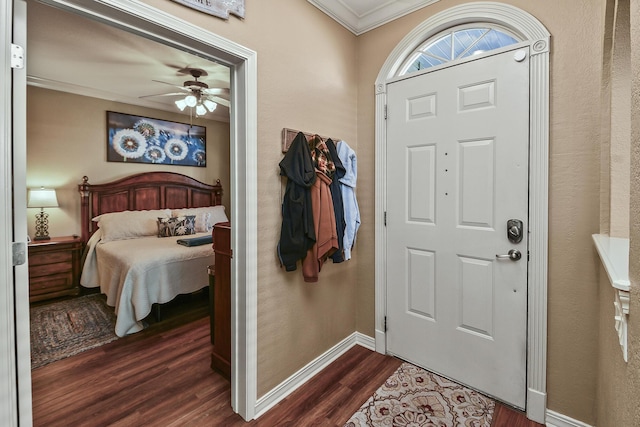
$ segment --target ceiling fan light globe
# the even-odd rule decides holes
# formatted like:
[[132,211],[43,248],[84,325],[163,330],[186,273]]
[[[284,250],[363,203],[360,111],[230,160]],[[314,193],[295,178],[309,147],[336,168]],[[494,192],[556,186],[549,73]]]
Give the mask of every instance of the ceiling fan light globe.
[[214,102],[210,100],[204,100],[203,103],[205,107],[210,111],[208,112],[212,112],[217,108],[217,104]]
[[184,111],[184,110],[187,106],[186,101],[182,99],[180,100],[175,101],[176,106],[181,110],[179,111]]
[[197,103],[197,98],[193,95],[187,95],[189,96],[185,97],[184,101],[188,107],[195,107]]
[[196,108],[196,114],[201,116],[207,113],[207,111],[203,105],[202,104],[198,104]]

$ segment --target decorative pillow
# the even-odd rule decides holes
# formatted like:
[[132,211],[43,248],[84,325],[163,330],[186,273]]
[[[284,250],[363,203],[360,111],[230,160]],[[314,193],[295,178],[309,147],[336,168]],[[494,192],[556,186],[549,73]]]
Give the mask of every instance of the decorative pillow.
[[158,210],[125,211],[103,214],[92,219],[93,221],[97,222],[99,227],[102,232],[102,242],[110,241],[129,239],[146,236],[154,236],[157,232],[157,221],[158,217],[167,218],[171,216],[171,209]]
[[210,232],[215,224],[221,222],[227,222],[229,221],[225,213],[225,207],[222,205],[216,205],[216,206],[193,208],[188,208],[173,210],[171,214],[175,217],[186,215],[196,215],[196,232]]
[[195,234],[195,215],[188,215],[190,216],[170,217],[172,218],[161,217],[157,219],[157,232],[159,237],[181,236]]

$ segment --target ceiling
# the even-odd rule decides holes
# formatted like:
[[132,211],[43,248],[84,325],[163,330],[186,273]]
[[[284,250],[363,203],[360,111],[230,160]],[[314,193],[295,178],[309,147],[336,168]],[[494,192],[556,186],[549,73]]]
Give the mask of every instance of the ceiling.
[[[147,96],[159,94],[181,92],[176,86],[183,86],[185,81],[193,79],[182,70],[187,67],[203,69],[208,75],[199,79],[213,88],[230,88],[230,71],[228,67],[171,47],[83,17],[35,1],[29,1],[27,59],[28,83],[34,86],[135,105],[174,112],[179,112],[174,103],[180,96]],[[312,4],[357,35],[439,0],[307,0]],[[205,114],[204,118],[229,122],[229,108],[219,104],[214,112]],[[189,114],[188,107],[183,114]]]
[[[183,86],[184,82],[194,78],[182,71],[185,67],[204,69],[208,75],[199,79],[213,88],[230,88],[230,71],[228,67],[98,22],[30,0],[28,8],[28,32],[27,63],[28,81],[30,85],[173,112],[180,112],[174,103],[180,96],[139,97],[158,94],[182,92],[176,86]],[[205,114],[204,118],[229,122],[229,108],[219,104],[214,112]],[[183,113],[189,115],[188,107]]]

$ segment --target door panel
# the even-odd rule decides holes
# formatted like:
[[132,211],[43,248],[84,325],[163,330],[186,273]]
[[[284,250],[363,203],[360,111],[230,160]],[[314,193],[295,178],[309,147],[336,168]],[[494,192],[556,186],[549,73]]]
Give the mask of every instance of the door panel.
[[494,209],[495,205],[494,190],[495,186],[494,165],[495,148],[493,139],[466,141],[460,143],[459,148],[457,169],[459,173],[459,199],[457,217],[459,226],[487,228],[493,229],[495,214]]
[[407,152],[409,158],[407,162],[409,169],[409,181],[408,181],[410,196],[407,201],[409,205],[409,221],[413,221],[431,223],[435,222],[435,145],[425,145],[427,146],[410,147]]
[[460,287],[460,296],[457,310],[460,314],[458,330],[491,339],[493,338],[494,320],[493,298],[495,281],[492,260],[479,259],[459,256],[459,267],[458,271]]
[[407,294],[407,303],[409,312],[427,319],[435,319],[435,252],[416,249],[408,249],[408,262],[409,260],[408,272],[409,276]]
[[[517,63],[510,51],[388,84],[387,157],[387,351],[393,354],[522,408],[525,404],[526,380],[527,237],[517,244],[508,242],[506,225],[509,219],[521,219],[527,225],[528,195],[529,76],[528,59]],[[515,248],[523,254],[523,259],[496,258]]]

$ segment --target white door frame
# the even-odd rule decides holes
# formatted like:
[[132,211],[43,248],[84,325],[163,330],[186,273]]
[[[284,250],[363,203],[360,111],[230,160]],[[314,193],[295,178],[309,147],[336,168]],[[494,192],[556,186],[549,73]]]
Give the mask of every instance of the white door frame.
[[[0,419],[8,426],[18,426],[23,419],[28,426],[31,418],[29,397],[25,411],[23,404],[23,384],[27,384],[27,394],[30,398],[30,370],[24,371],[24,363],[20,363],[18,355],[18,343],[16,335],[19,319],[15,319],[15,302],[18,281],[16,276],[25,275],[26,266],[13,267],[12,244],[14,240],[13,213],[13,154],[12,141],[14,133],[13,104],[13,87],[14,73],[17,80],[24,79],[24,71],[11,69],[11,45],[14,41],[14,7],[13,0],[0,3],[0,62],[3,66],[0,70],[0,229],[0,381]],[[15,378],[24,373],[24,381],[18,383]],[[26,217],[26,203],[23,211]],[[22,195],[26,198],[26,188]],[[27,105],[25,99],[22,106]],[[29,412],[23,417],[23,412]],[[22,243],[26,243],[26,236]],[[21,351],[20,356],[25,356]]]
[[387,82],[392,79],[403,61],[425,40],[445,29],[458,25],[476,22],[487,22],[502,25],[520,36],[522,40],[530,44],[530,142],[529,165],[529,249],[530,253],[528,278],[527,413],[528,418],[541,423],[545,422],[546,402],[547,286],[548,222],[548,157],[549,135],[549,61],[550,33],[535,17],[517,7],[495,2],[475,2],[452,7],[429,18],[409,33],[390,54],[382,67],[375,84],[376,109],[375,118],[376,165],[375,246],[375,324],[376,352],[386,353],[385,317],[386,309],[386,229],[384,223],[384,215],[386,210],[387,150],[385,111]]
[[[125,30],[222,63],[231,66],[231,95],[230,146],[231,178],[230,189],[231,197],[232,245],[234,252],[231,269],[231,288],[232,302],[231,313],[232,343],[231,402],[233,409],[246,420],[252,420],[256,413],[257,387],[257,167],[257,56],[256,52],[141,2],[126,0],[40,0],[55,7],[112,25]],[[29,341],[28,331],[25,338],[18,329],[16,333],[18,344]],[[4,176],[7,185],[0,185],[0,192],[10,187],[10,176]],[[7,245],[2,244],[0,250],[0,263],[5,261],[4,251]],[[12,357],[4,348],[0,347],[0,355]],[[2,94],[4,105],[11,96],[9,91],[8,95]],[[4,109],[3,119],[10,116],[9,110]],[[16,285],[28,287],[27,280]],[[11,140],[4,130],[2,137]],[[15,191],[24,191],[26,196],[26,189],[19,188]],[[10,151],[10,147],[4,147],[4,152]],[[4,242],[6,234],[0,233]],[[28,426],[27,419],[21,418]],[[5,218],[0,211],[0,219]],[[0,50],[5,51],[6,44]]]

